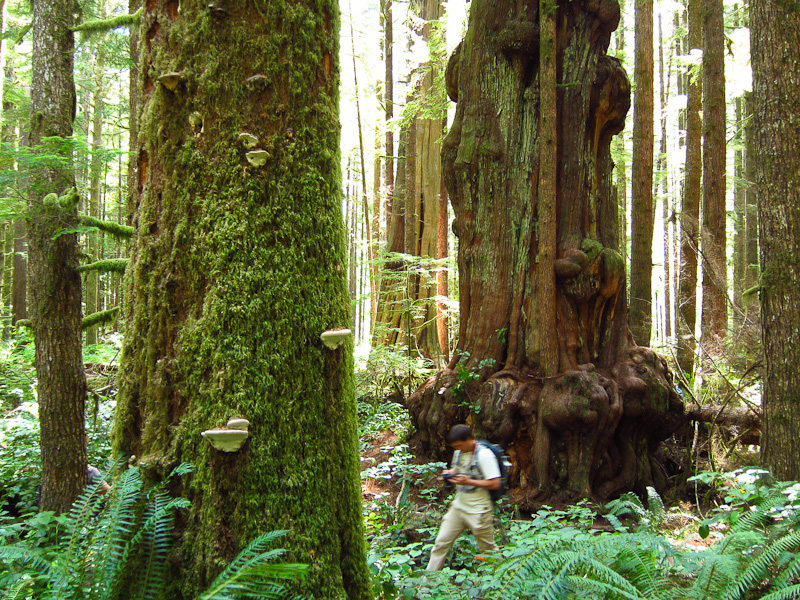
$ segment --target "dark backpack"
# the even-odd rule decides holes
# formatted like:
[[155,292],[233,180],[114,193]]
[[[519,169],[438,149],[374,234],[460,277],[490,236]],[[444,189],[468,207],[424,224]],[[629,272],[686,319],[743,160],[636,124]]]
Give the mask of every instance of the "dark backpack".
[[483,439],[478,439],[477,443],[489,449],[494,455],[497,461],[500,472],[500,488],[493,490],[489,490],[492,500],[496,502],[506,495],[508,488],[508,475],[511,464],[503,449],[498,445]]

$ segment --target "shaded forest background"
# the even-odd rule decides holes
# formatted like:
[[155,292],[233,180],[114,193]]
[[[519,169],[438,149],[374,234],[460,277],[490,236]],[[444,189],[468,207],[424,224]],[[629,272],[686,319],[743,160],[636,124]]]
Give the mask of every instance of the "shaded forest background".
[[[748,5],[725,1],[722,23],[714,24],[724,51],[713,59],[724,62],[724,79],[715,81],[697,49],[706,39],[691,40],[689,2],[666,1],[644,4],[623,1],[620,26],[612,36],[608,54],[619,58],[632,79],[632,106],[624,130],[612,141],[620,246],[626,265],[631,309],[630,326],[637,344],[653,347],[670,361],[685,400],[757,410],[759,387],[758,229],[755,191]],[[342,4],[341,71],[343,205],[348,234],[348,272],[361,392],[377,400],[387,394],[406,395],[434,370],[454,360],[466,384],[482,371],[453,353],[460,319],[452,210],[442,183],[440,153],[453,105],[446,97],[446,62],[466,29],[466,2],[394,2]],[[122,273],[131,243],[92,226],[87,217],[129,224],[131,215],[129,116],[129,24],[109,29],[107,19],[124,19],[129,7],[104,1],[84,3],[75,56],[76,102],[73,156],[83,224],[80,228],[85,314],[98,323],[84,330],[88,350],[100,340],[119,340]],[[24,172],[45,160],[27,151],[30,77],[30,15],[26,4],[9,2],[3,7],[3,171],[2,320],[5,339],[15,336],[14,325],[27,318]],[[703,89],[715,90],[724,97],[723,130],[716,147],[696,151],[702,137],[693,121]],[[11,385],[4,394],[9,407],[32,395],[31,387]],[[717,206],[700,204],[700,176],[703,186],[715,186],[724,192],[704,192]],[[756,426],[735,430],[743,441],[757,441]],[[723,249],[721,261],[710,256],[719,239]],[[635,41],[653,38],[650,51]]]

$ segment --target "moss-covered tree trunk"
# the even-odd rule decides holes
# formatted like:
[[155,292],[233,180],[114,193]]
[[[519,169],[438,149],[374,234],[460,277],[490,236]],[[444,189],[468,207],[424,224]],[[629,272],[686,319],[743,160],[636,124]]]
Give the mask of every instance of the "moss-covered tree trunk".
[[[507,447],[514,463],[512,498],[525,507],[549,500],[585,496],[603,498],[649,485],[663,488],[666,478],[654,455],[659,442],[675,432],[684,412],[664,360],[648,349],[634,346],[628,330],[624,264],[618,252],[617,207],[611,189],[610,141],[621,130],[629,105],[629,82],[619,62],[604,53],[620,17],[617,0],[544,2],[545,10],[555,10],[556,102],[557,123],[555,208],[556,258],[549,263],[540,256],[551,229],[545,223],[539,181],[548,139],[540,139],[539,2],[474,1],[467,34],[448,65],[447,90],[457,103],[455,122],[444,142],[443,169],[455,214],[460,282],[461,319],[456,356],[447,368],[415,392],[408,401],[422,442],[435,452],[445,452],[445,434],[452,423],[470,421],[480,433]],[[549,342],[556,339],[557,369],[552,377],[546,363]],[[555,299],[536,292],[547,289],[540,279],[555,276]],[[467,384],[466,371],[481,375],[479,380]],[[547,303],[555,303],[555,311],[548,312]]]
[[38,152],[44,152],[58,160],[48,160],[48,166],[32,174],[27,216],[29,248],[29,312],[36,350],[42,465],[41,510],[61,512],[68,510],[85,485],[87,464],[84,436],[84,405],[86,390],[81,347],[81,278],[77,270],[79,254],[76,234],[65,234],[61,231],[77,225],[77,194],[68,190],[74,185],[70,153],[64,149],[63,139],[72,135],[75,94],[73,75],[73,2],[65,0],[38,0],[34,5],[30,145]]
[[764,428],[761,447],[764,464],[780,479],[793,480],[800,478],[800,361],[797,349],[800,344],[800,296],[797,285],[800,274],[800,197],[797,177],[799,156],[796,123],[800,110],[800,58],[796,52],[800,39],[800,13],[796,6],[774,0],[751,4],[751,38],[752,48],[755,146],[760,149],[757,175],[762,277],[761,297],[762,331],[765,363],[764,384]]
[[[121,368],[121,392],[116,416],[115,445],[138,459],[157,479],[184,460],[197,468],[181,485],[191,502],[174,563],[183,598],[193,598],[257,533],[284,528],[292,531],[284,542],[293,560],[314,564],[300,592],[326,599],[369,598],[360,502],[358,450],[352,368],[352,341],[332,351],[319,340],[325,330],[350,326],[339,157],[338,64],[339,11],[335,2],[272,1],[217,4],[188,1],[160,0],[146,3],[140,26],[139,84],[142,100],[138,131],[135,225],[138,235],[125,279],[127,330]],[[250,420],[250,437],[238,453],[218,452],[200,437],[201,431],[223,425],[234,415]]]

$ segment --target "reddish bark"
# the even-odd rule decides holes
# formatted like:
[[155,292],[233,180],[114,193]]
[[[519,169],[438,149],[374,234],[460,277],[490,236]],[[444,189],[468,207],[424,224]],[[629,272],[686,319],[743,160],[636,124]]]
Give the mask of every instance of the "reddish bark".
[[[605,498],[651,485],[663,488],[666,476],[654,458],[657,445],[681,426],[684,411],[664,360],[649,349],[634,346],[628,330],[624,264],[618,252],[617,206],[611,192],[610,138],[621,130],[630,104],[628,80],[618,61],[604,54],[620,17],[616,0],[558,2],[556,17],[557,128],[556,161],[556,315],[553,322],[540,322],[542,298],[537,294],[539,277],[550,276],[537,260],[542,238],[538,180],[542,164],[539,125],[539,3],[477,0],[472,5],[469,32],[448,64],[447,93],[458,103],[455,120],[443,145],[443,171],[455,214],[460,282],[461,320],[457,348],[449,366],[417,390],[407,401],[422,443],[434,453],[446,455],[445,434],[453,423],[468,421],[483,435],[507,447],[514,464],[512,499],[527,508],[542,502],[579,497]],[[554,336],[558,341],[558,375],[546,378],[541,355]],[[467,384],[468,372],[481,377]]]

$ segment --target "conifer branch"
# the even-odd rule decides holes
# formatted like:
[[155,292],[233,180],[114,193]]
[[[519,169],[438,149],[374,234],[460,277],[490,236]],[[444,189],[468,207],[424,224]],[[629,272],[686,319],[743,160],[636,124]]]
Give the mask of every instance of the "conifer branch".
[[85,330],[91,327],[108,323],[114,319],[119,311],[120,306],[117,306],[108,310],[97,312],[82,318],[81,329]]
[[96,271],[105,272],[124,272],[128,262],[128,258],[122,258],[118,259],[109,259],[96,261],[88,264],[79,266],[76,271],[80,272]]
[[117,16],[107,19],[86,21],[72,30],[76,32],[81,32],[87,35],[102,32],[106,32],[119,27],[134,25],[138,24],[142,14],[141,7],[136,13]]
[[134,228],[129,226],[124,225],[109,221],[104,220],[89,216],[81,216],[80,218],[81,224],[90,227],[95,227],[118,238],[127,239],[131,238],[134,233]]

